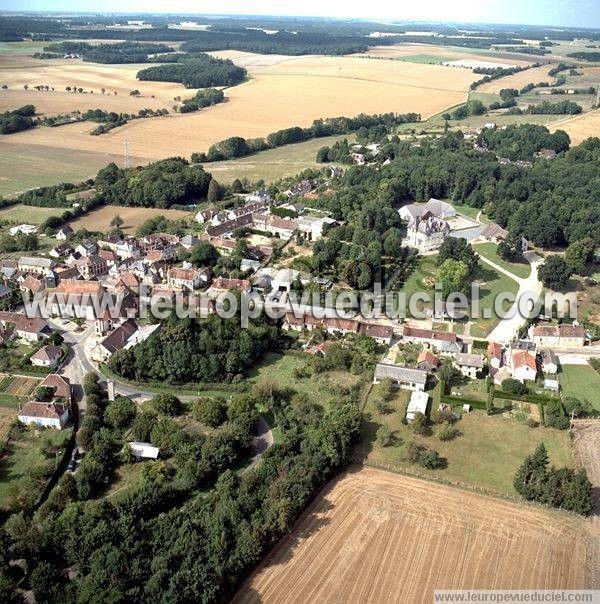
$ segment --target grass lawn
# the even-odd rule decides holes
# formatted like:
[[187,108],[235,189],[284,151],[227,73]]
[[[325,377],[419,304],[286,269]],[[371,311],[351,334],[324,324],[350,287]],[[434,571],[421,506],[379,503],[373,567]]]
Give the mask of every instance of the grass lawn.
[[[464,415],[456,424],[459,434],[454,440],[443,442],[433,436],[415,436],[408,425],[402,424],[410,392],[399,391],[392,402],[393,412],[386,415],[377,412],[373,403],[378,397],[377,388],[374,388],[365,407],[366,419],[363,426],[362,442],[356,448],[356,455],[371,464],[401,471],[415,472],[424,477],[441,479],[487,489],[498,493],[516,495],[512,486],[514,474],[526,455],[530,454],[540,442],[544,442],[548,450],[550,462],[559,467],[573,464],[569,439],[566,432],[540,427],[533,429],[506,413],[490,416],[481,411],[475,411]],[[447,468],[436,470],[427,470],[409,463],[405,458],[408,445],[412,442],[435,450],[447,460]],[[383,447],[376,441],[377,428],[386,423],[394,433],[395,441],[391,446]]]
[[415,268],[404,284],[401,291],[405,293],[407,307],[411,296],[417,292],[428,292],[433,299],[434,287],[434,283],[437,278],[438,272],[437,259],[437,255],[420,257],[416,262]]
[[330,401],[339,397],[343,390],[356,385],[360,381],[361,377],[345,371],[332,371],[301,378],[294,377],[294,369],[298,367],[304,367],[310,358],[300,353],[288,353],[283,355],[271,353],[266,356],[261,364],[250,373],[249,377],[256,379],[267,378],[271,379],[282,387],[291,388],[308,396],[312,402],[326,408]]
[[142,474],[144,466],[144,462],[137,462],[139,463],[126,464],[119,467],[115,472],[108,489],[102,493],[102,498],[106,498],[117,499],[125,495],[131,490],[137,487],[142,481]]
[[559,375],[559,379],[565,396],[571,396],[581,400],[585,400],[593,405],[596,409],[600,410],[600,376],[591,366],[587,365],[562,365]]
[[268,183],[286,177],[293,176],[310,167],[323,167],[327,164],[316,164],[316,153],[321,147],[331,145],[337,141],[345,138],[350,141],[354,141],[354,135],[345,135],[320,138],[267,150],[246,157],[204,164],[205,169],[212,173],[219,182],[230,183],[236,178],[247,178],[254,183],[261,179]]
[[0,210],[0,220],[9,221],[19,224],[24,223],[36,225],[40,224],[50,216],[55,215],[60,215],[67,208],[50,208],[44,207],[28,206],[21,204],[16,205]]
[[531,267],[526,261],[520,262],[508,262],[499,257],[497,253],[497,244],[490,242],[483,243],[475,244],[475,251],[482,256],[497,264],[520,278],[527,278],[531,272]]
[[487,400],[487,396],[485,380],[483,379],[470,380],[465,378],[465,380],[459,384],[453,384],[451,388],[452,393],[459,393],[459,395],[466,398],[479,400],[484,402]]
[[[72,429],[60,430],[39,430],[36,434],[28,428],[23,428],[17,440],[10,443],[7,453],[0,462],[0,508],[4,508],[9,505],[15,492],[19,492],[31,479],[32,472],[46,466],[51,473],[55,466],[56,454],[48,458],[44,456],[42,449],[47,446],[55,447],[60,452],[70,436]],[[46,480],[33,483],[40,493],[44,487]]]

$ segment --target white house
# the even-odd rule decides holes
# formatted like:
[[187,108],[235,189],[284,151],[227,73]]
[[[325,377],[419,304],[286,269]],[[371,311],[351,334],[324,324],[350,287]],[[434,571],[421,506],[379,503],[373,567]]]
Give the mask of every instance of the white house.
[[56,239],[60,241],[64,241],[68,239],[68,237],[72,235],[73,233],[73,229],[68,225],[64,225],[64,226],[60,228],[56,234]]
[[30,359],[31,363],[35,366],[49,367],[54,366],[57,364],[62,354],[62,350],[59,346],[47,345],[42,347],[31,356]]
[[429,396],[426,392],[420,391],[414,391],[411,395],[410,400],[407,407],[406,416],[407,423],[411,423],[414,419],[416,413],[418,412],[426,415]]
[[456,210],[452,205],[446,202],[432,198],[427,203],[415,203],[403,206],[398,211],[402,219],[409,223],[411,219],[422,218],[426,215],[429,214],[437,218],[451,218],[456,216]]
[[546,325],[531,327],[529,334],[534,343],[551,348],[566,347],[583,347],[585,342],[585,331],[582,326],[575,324],[562,324],[558,325]]
[[542,370],[545,374],[550,374],[554,375],[558,372],[559,362],[558,356],[552,350],[548,349],[543,349],[540,351]]
[[514,350],[512,354],[512,358],[511,362],[512,366],[512,377],[517,380],[523,382],[527,380],[532,381],[536,380],[537,369],[535,356],[527,350]]
[[422,252],[428,252],[439,248],[448,236],[451,230],[449,223],[445,220],[426,212],[422,217],[413,217],[408,221],[406,237],[403,241],[404,245],[415,248]]
[[196,269],[187,269],[175,267],[170,267],[167,273],[167,283],[169,287],[181,289],[193,290],[199,288],[202,283],[208,281],[208,276],[206,272]]
[[484,364],[483,355],[477,354],[457,353],[455,356],[455,362],[457,367],[463,376],[473,379],[477,378],[477,373],[483,369]]
[[18,414],[18,419],[22,424],[27,425],[33,423],[38,426],[58,429],[62,429],[69,419],[69,411],[68,406],[58,403],[51,402],[47,403],[31,401],[26,404]]

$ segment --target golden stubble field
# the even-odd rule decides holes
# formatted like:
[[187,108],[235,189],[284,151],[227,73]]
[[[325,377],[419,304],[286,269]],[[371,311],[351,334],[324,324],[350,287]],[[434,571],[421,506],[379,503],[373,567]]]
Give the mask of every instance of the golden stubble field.
[[41,145],[64,149],[110,154],[123,152],[123,141],[127,138],[131,155],[148,161],[174,155],[188,156],[195,151],[205,151],[213,142],[230,136],[259,137],[276,130],[294,125],[308,126],[315,118],[363,113],[398,112],[421,112],[423,119],[465,99],[469,84],[476,78],[470,71],[429,65],[351,57],[315,57],[275,62],[252,70],[249,81],[226,91],[228,102],[195,113],[136,121],[101,136],[91,138],[89,134],[95,124],[79,123],[54,129],[39,128],[2,138],[2,144],[21,144]]
[[540,82],[545,82],[552,83],[555,79],[547,74],[549,70],[556,66],[556,64],[547,64],[535,67],[495,80],[483,84],[477,88],[477,92],[498,93],[501,89],[508,88],[515,88],[519,90],[526,85],[530,83],[536,84]]
[[569,515],[492,498],[373,469],[362,469],[345,473],[326,487],[296,525],[292,533],[281,541],[238,592],[234,603],[369,602],[432,602],[433,589],[552,589],[584,589],[590,580],[586,561],[587,533],[584,521]]
[[587,138],[600,136],[600,109],[595,110],[558,121],[552,124],[549,130],[554,131],[560,129],[565,131],[570,135],[572,145],[577,145]]
[[[27,56],[0,54],[0,85],[8,85],[8,90],[0,90],[0,111],[14,109],[25,104],[35,104],[37,113],[50,115],[99,108],[109,111],[122,112],[136,112],[143,108],[159,109],[164,108],[171,110],[174,96],[192,96],[194,91],[188,91],[181,84],[162,82],[141,82],[136,79],[137,72],[149,65],[103,65],[75,60],[38,60]],[[36,85],[47,85],[56,89],[53,91],[39,91],[32,89]],[[72,93],[65,90],[66,86],[83,88],[87,93]],[[136,88],[141,92],[141,97],[133,97],[128,93]],[[103,87],[106,94],[100,93]],[[26,84],[30,89],[24,90]]]

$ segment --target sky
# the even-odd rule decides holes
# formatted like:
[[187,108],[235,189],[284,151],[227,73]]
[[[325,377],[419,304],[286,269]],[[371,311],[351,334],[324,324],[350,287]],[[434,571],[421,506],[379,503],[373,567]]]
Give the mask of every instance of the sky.
[[382,0],[378,3],[367,3],[362,0],[171,0],[72,0],[0,0],[0,10],[104,12],[165,13],[284,15],[344,17],[367,19],[383,19],[525,24],[600,27],[600,0],[418,0]]

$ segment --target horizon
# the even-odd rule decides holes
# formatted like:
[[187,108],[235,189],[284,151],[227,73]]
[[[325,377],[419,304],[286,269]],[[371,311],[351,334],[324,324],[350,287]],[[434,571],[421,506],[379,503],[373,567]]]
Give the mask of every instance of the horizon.
[[449,3],[438,0],[428,0],[418,6],[386,9],[379,14],[365,17],[363,5],[335,0],[324,6],[314,0],[306,0],[301,11],[296,8],[297,3],[291,0],[276,2],[272,0],[259,0],[251,3],[252,9],[248,11],[248,3],[237,1],[231,2],[227,8],[215,0],[206,0],[199,3],[204,9],[189,6],[189,0],[176,0],[171,3],[172,10],[164,10],[162,3],[152,1],[128,0],[126,9],[122,8],[122,3],[109,0],[104,3],[105,10],[98,11],[95,3],[89,1],[62,0],[58,3],[45,0],[9,0],[0,12],[21,14],[30,13],[64,14],[123,15],[164,15],[214,18],[219,17],[335,19],[371,22],[494,25],[595,29],[600,29],[600,14],[594,0],[553,2],[549,0],[536,0],[524,6],[516,0],[512,0],[492,6],[472,0],[459,0]]

